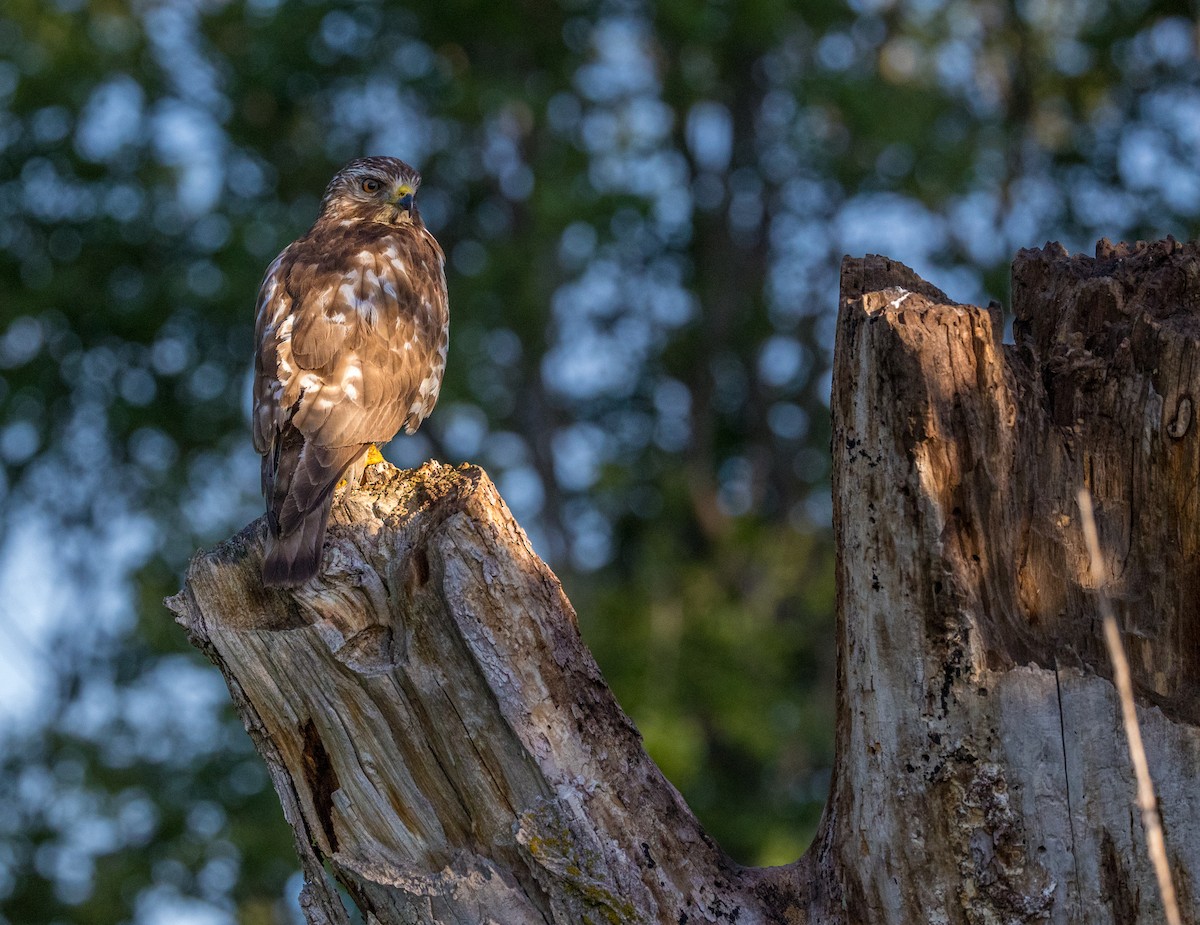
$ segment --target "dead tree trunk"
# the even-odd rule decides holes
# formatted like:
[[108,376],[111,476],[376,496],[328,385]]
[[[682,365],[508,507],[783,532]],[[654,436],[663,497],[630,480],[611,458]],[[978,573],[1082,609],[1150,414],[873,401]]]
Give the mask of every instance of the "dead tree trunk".
[[1014,264],[1015,345],[1002,346],[999,313],[954,303],[905,267],[880,257],[845,261],[834,380],[834,494],[838,552],[838,726],[834,788],[814,847],[791,867],[742,869],[725,858],[647,756],[580,639],[570,605],[481,470],[428,465],[413,473],[379,466],[337,506],[322,579],[292,594],[262,589],[260,522],[192,562],[185,589],[168,603],[195,642],[220,668],[278,790],[308,880],[303,899],[310,923],[348,921],[322,867],[325,862],[371,923],[847,923],[1122,923],[1158,920],[1160,907],[1136,809],[1126,744],[1098,623],[1074,493],[1087,486],[1095,498],[1110,580],[1137,682],[1139,713],[1186,922],[1193,922],[1200,865],[1200,617],[1200,455],[1192,405],[1200,391],[1200,248],[1167,242],[1070,258],[1059,246],[1021,253]]

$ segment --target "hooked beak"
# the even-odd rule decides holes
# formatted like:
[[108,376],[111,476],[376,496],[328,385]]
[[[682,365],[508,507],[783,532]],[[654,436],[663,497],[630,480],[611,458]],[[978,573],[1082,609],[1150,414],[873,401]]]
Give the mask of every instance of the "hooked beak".
[[411,213],[414,206],[414,190],[406,185],[402,185],[396,191],[396,195],[393,201],[394,205],[399,208]]

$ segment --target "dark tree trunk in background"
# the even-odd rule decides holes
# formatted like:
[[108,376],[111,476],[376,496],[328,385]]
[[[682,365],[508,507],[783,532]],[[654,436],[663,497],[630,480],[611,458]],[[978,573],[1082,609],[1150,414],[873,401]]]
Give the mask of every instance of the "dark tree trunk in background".
[[834,377],[834,497],[838,552],[838,730],[833,790],[815,845],[794,866],[742,869],[723,856],[649,758],[582,643],[570,605],[481,470],[428,465],[413,473],[375,466],[363,487],[338,502],[321,582],[289,594],[260,585],[261,522],[192,562],[186,588],[169,603],[195,643],[218,665],[276,785],[308,879],[303,899],[311,923],[348,921],[322,867],[324,861],[372,923],[905,923],[1123,923],[1161,918],[1074,499],[1082,486],[1093,492],[1111,586],[1134,671],[1140,716],[1186,922],[1194,922],[1200,862],[1200,555],[1200,463],[1194,404],[1200,394],[1200,249],[1169,241],[1072,257],[1056,246],[1021,253],[1014,264],[1015,346],[1002,346],[999,313],[955,303],[903,266],[879,257],[845,261]]

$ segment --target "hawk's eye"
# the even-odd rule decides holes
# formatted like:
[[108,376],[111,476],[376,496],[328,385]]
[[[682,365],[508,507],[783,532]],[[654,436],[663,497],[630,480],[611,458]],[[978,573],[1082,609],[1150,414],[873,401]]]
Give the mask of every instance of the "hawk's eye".
[[363,191],[372,194],[378,191],[381,187],[381,183],[377,179],[371,178],[366,178],[361,183],[361,187]]

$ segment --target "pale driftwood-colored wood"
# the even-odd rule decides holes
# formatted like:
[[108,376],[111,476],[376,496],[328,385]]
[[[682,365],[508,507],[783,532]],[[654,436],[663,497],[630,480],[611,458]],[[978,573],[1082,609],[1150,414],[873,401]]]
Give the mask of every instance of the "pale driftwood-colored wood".
[[1134,801],[1134,782],[1094,599],[1075,493],[1086,486],[1095,498],[1108,568],[1140,696],[1139,715],[1159,796],[1175,878],[1193,923],[1200,865],[1200,742],[1197,695],[1200,622],[1195,606],[1200,567],[1200,455],[1190,407],[1200,388],[1200,250],[1168,241],[1130,249],[1099,245],[1097,258],[1070,256],[1056,245],[1019,254],[1014,264],[1014,345],[1002,346],[997,313],[956,304],[905,268],[880,257],[846,262],[834,392],[835,518],[839,548],[839,710],[837,777],[825,837],[833,848],[847,903],[865,921],[1127,923],[1161,921],[1161,908]]
[[430,464],[408,473],[380,464],[336,506],[322,579],[295,592],[265,591],[260,584],[261,522],[192,563],[185,590],[170,603],[193,640],[217,663],[269,768],[305,865],[310,922],[345,922],[345,913],[320,872],[323,858],[362,910],[382,923],[533,923],[732,922],[754,887],[720,853],[643,750],[638,734],[614,701],[577,631],[575,615],[554,574],[537,558],[483,471]]
[[1192,404],[1200,394],[1200,251],[1171,241],[1071,258],[1056,246],[1021,253],[1014,264],[1015,345],[1001,345],[999,312],[956,304],[903,266],[876,256],[844,263],[833,395],[835,517],[839,557],[837,761],[830,800],[814,847],[791,867],[745,870],[725,858],[647,756],[580,639],[570,605],[481,470],[430,465],[409,473],[378,465],[337,503],[321,579],[295,592],[263,590],[259,577],[261,523],[192,561],[185,589],[169,603],[195,643],[219,666],[277,788],[308,880],[303,898],[310,923],[347,922],[324,862],[371,922],[390,923],[733,923],[960,924],[1154,922],[1160,908],[1133,797],[1133,779],[1095,605],[1074,493],[1091,490],[1139,700],[1139,714],[1185,920],[1195,924],[1200,855],[1200,636],[1193,604],[1200,595],[1200,454]]

